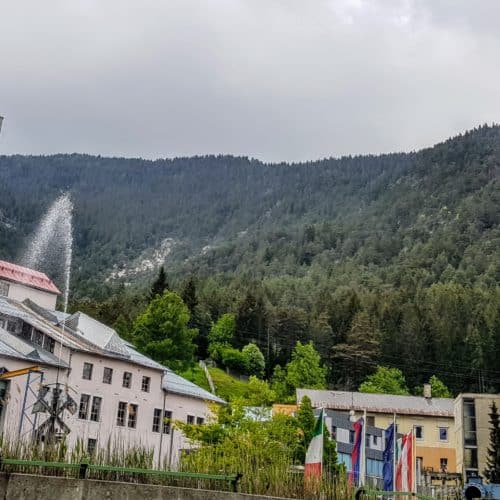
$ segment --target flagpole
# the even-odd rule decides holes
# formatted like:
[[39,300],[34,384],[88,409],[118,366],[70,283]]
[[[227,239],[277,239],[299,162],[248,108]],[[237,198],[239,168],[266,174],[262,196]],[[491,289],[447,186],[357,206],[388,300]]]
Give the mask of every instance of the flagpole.
[[324,445],[324,438],[325,432],[324,434],[325,424],[325,404],[323,403],[321,408],[322,428],[322,434],[321,438],[323,443],[323,448],[321,460],[321,477],[323,476],[323,472],[324,465],[323,465]]
[[359,481],[361,486],[365,485],[366,479],[366,438],[367,412],[364,408],[363,415],[363,423],[361,440],[360,459],[360,476]]
[[413,477],[412,491],[417,494],[417,480],[416,473],[417,475],[416,460],[416,439],[415,426],[413,426],[412,433],[412,461],[413,473],[412,477]]
[[393,491],[396,491],[396,465],[397,467],[396,458],[397,434],[396,419],[396,414],[394,411],[393,416],[393,451],[392,449],[393,455],[393,471],[392,469],[393,475]]

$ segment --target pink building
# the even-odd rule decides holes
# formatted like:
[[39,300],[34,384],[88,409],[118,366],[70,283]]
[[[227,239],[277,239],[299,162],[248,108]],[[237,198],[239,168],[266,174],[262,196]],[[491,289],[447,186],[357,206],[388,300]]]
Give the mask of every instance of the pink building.
[[69,429],[66,439],[70,447],[79,441],[89,448],[112,446],[143,446],[153,451],[155,463],[175,467],[178,462],[180,450],[190,448],[189,444],[182,434],[171,426],[171,421],[178,420],[202,425],[210,415],[210,403],[225,403],[221,399],[136,351],[132,345],[124,340],[112,329],[82,313],[66,315],[54,309],[59,291],[46,275],[0,261],[0,370],[11,371],[37,365],[42,370],[0,381],[0,432],[9,439],[30,439],[48,417],[46,412],[32,412],[41,387],[60,382],[76,405],[72,413],[66,410],[61,414],[62,423]]

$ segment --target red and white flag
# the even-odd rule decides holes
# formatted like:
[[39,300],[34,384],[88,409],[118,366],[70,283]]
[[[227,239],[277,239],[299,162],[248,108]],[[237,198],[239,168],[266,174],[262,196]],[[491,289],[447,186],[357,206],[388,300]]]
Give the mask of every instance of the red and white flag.
[[314,477],[320,478],[322,474],[323,446],[323,409],[322,409],[314,427],[312,439],[310,443],[306,454],[304,475],[306,479]]
[[411,492],[413,488],[413,454],[414,440],[413,431],[411,431],[402,437],[401,446],[401,450],[400,452],[396,470],[396,490],[403,492]]

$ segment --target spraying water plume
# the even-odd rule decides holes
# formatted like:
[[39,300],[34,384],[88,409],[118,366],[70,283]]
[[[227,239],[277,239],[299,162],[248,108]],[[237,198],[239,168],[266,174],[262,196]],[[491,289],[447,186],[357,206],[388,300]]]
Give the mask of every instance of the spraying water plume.
[[72,224],[73,206],[69,193],[64,193],[55,200],[41,220],[37,229],[31,240],[25,253],[21,260],[22,265],[48,274],[59,286],[63,291],[63,309],[66,313],[68,303],[71,269],[73,237],[72,232]]

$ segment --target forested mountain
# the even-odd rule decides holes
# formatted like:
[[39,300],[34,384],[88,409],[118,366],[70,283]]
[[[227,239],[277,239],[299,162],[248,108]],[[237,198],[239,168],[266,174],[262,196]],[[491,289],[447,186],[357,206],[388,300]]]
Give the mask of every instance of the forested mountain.
[[[0,258],[15,261],[44,211],[62,191],[69,191],[75,204],[73,299],[108,299],[119,282],[140,286],[164,259],[170,284],[180,289],[190,276],[196,283],[200,332],[227,310],[238,313],[239,336],[256,340],[267,354],[268,369],[286,360],[296,340],[314,339],[330,368],[331,383],[354,387],[372,365],[359,369],[359,362],[403,366],[410,384],[419,384],[432,373],[440,373],[453,388],[472,387],[486,378],[490,386],[500,387],[500,373],[495,366],[496,353],[500,352],[500,226],[500,126],[484,126],[417,153],[347,157],[296,164],[268,164],[242,157],[212,156],[153,161],[80,155],[28,156],[0,156]],[[103,318],[112,323],[131,319],[118,307],[109,307]],[[369,336],[377,337],[377,349],[367,358],[359,357]],[[359,359],[355,370],[343,351]]]

